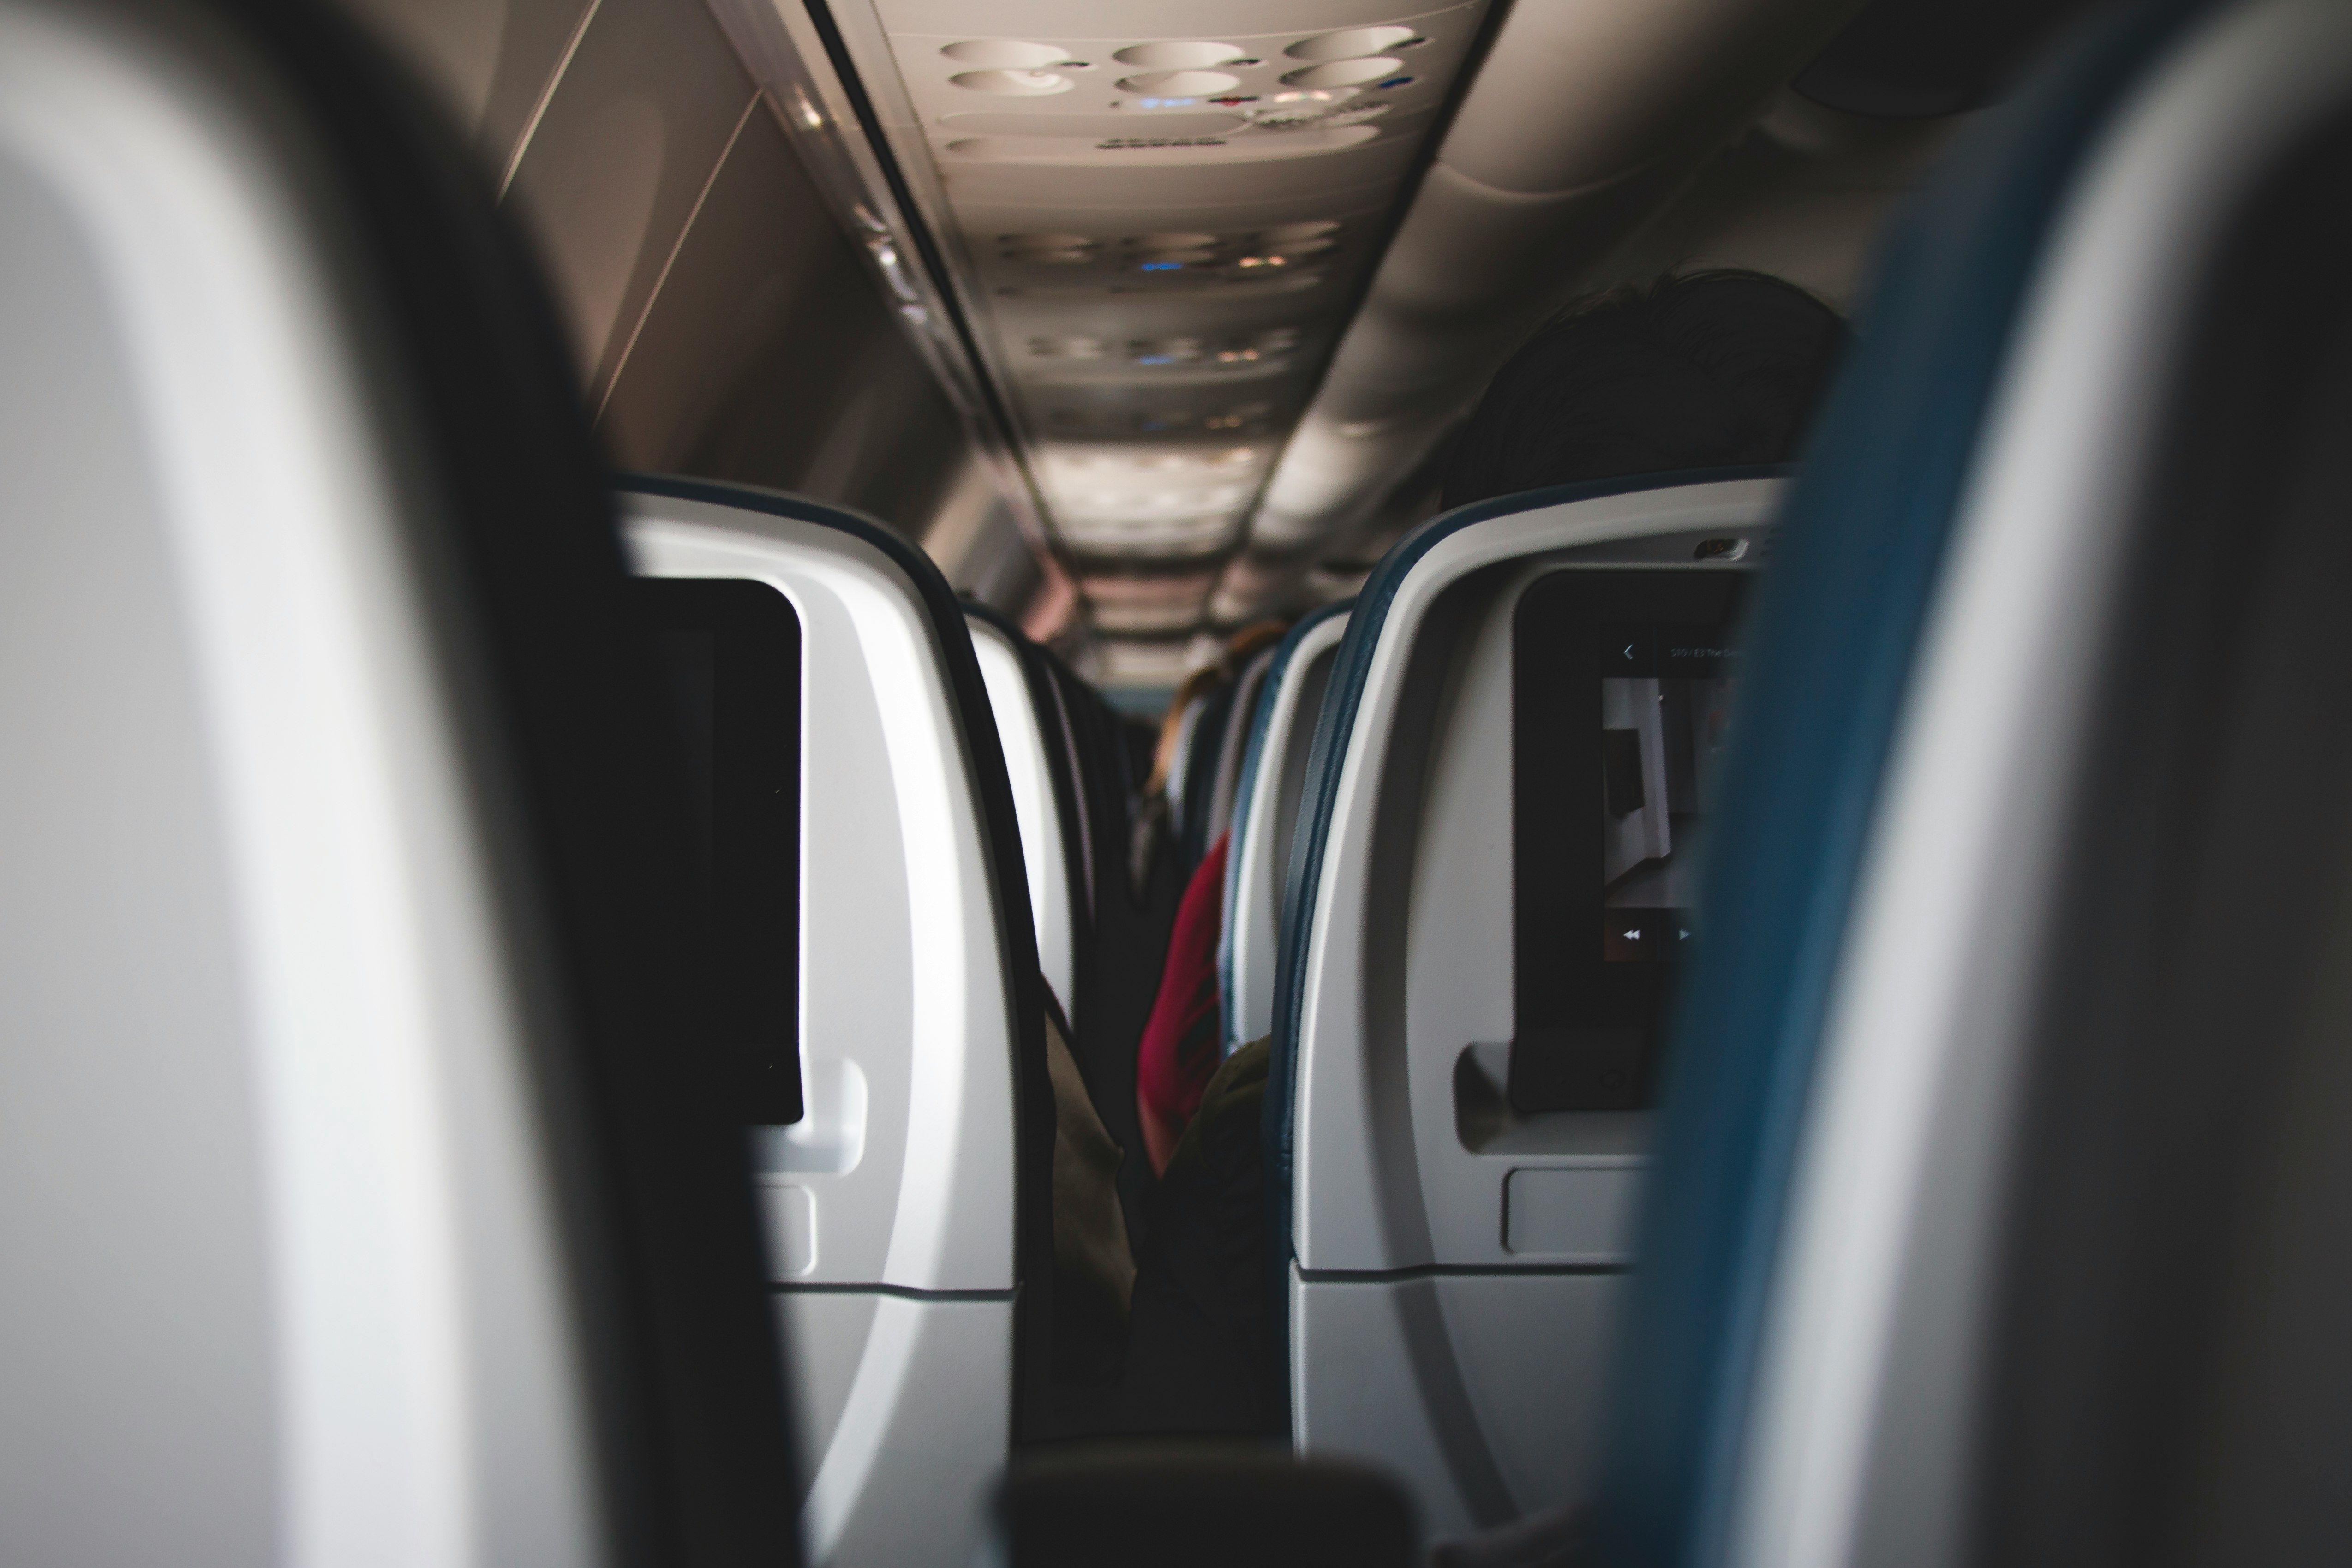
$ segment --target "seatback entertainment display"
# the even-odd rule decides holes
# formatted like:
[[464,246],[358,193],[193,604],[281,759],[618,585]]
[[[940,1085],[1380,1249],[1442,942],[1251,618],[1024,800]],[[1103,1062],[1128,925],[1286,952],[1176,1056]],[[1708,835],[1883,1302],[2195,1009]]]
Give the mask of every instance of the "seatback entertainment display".
[[1618,624],[1603,626],[1598,652],[1601,738],[1600,835],[1603,916],[1599,935],[1603,958],[1613,963],[1672,961],[1689,939],[1696,860],[1691,849],[1728,717],[1731,653],[1717,625]]
[[1711,780],[1722,754],[1735,683],[1732,631],[1746,571],[1729,568],[1566,568],[1536,580],[1523,594],[1515,616],[1513,654],[1515,991],[1517,1018],[1508,1088],[1512,1106],[1523,1112],[1636,1110],[1651,1101],[1656,1054],[1678,961],[1693,939],[1699,843]]
[[702,1014],[725,1081],[744,1123],[790,1125],[804,1115],[798,1038],[801,625],[789,599],[772,585],[752,580],[644,578],[632,584],[667,710],[686,819],[686,873],[707,968]]

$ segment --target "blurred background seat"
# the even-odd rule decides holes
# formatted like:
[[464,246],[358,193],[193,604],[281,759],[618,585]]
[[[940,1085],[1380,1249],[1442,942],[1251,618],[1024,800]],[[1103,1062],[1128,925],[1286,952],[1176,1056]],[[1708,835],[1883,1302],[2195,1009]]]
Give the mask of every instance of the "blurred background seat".
[[600,468],[551,307],[464,151],[335,16],[312,6],[11,4],[0,7],[0,1000],[9,1047],[0,1054],[0,1232],[12,1279],[0,1317],[0,1517],[11,1554],[43,1562],[778,1563],[794,1561],[790,1448],[744,1159],[697,1000],[699,919],[678,879],[687,821]]
[[2345,1097],[2333,971],[2344,874],[2333,805],[2347,780],[2340,727],[2302,717],[2343,675],[2329,594],[2346,537],[2336,517],[2344,397],[2344,128],[2352,107],[2352,14],[2328,4],[2141,5],[2092,31],[1955,160],[1894,242],[1853,362],[1790,500],[1760,602],[1705,897],[1705,941],[1682,1005],[1624,1332],[1600,1516],[1601,1560],[1623,1564],[2321,1561],[2346,1549],[2339,1466],[2295,1457],[2342,1452],[2348,1365],[2331,1322],[2344,1301]]

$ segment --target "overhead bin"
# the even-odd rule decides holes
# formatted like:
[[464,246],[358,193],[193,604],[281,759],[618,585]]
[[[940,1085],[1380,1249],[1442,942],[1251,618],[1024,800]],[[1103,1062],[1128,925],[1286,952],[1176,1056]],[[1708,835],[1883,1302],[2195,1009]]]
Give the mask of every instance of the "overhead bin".
[[1319,708],[1289,860],[1265,1111],[1276,1252],[1287,1323],[1292,1435],[1300,1450],[1377,1459],[1407,1479],[1433,1536],[1457,1535],[1581,1500],[1591,1479],[1607,1328],[1631,1258],[1630,1224],[1646,1151],[1655,1040],[1693,910],[1687,883],[1733,678],[1732,636],[1748,574],[1763,556],[1782,482],[1772,470],[1719,471],[1564,486],[1459,509],[1410,535],[1377,568],[1347,619]]
[[2346,126],[2352,121],[2352,12],[2321,0],[2131,6],[2091,32],[1954,163],[1893,245],[1861,344],[1791,495],[1758,612],[1706,889],[1706,941],[1685,990],[1621,1355],[1623,1379],[1601,1505],[1604,1556],[1643,1566],[2341,1556],[2346,1089],[2340,977],[2347,757],[2333,695],[2345,684],[2341,445],[2351,366],[2343,323]]
[[0,14],[0,1242],[10,1262],[0,1347],[7,1553],[21,1560],[197,1564],[795,1562],[790,1444],[739,1130],[704,1091],[705,1040],[685,1002],[702,922],[673,875],[688,844],[608,499],[555,312],[460,146],[328,7],[9,3]]
[[[759,1130],[757,1156],[777,1313],[793,1350],[806,1483],[802,1528],[814,1560],[839,1564],[961,1563],[974,1548],[982,1499],[1015,1427],[1016,1286],[1031,1277],[1038,1332],[1051,1332],[1050,1191],[1025,1162],[1019,1130],[1050,1160],[1054,1110],[1045,1081],[1044,1008],[1015,794],[965,614],[925,558],[874,523],[814,502],[734,487],[640,476],[623,481],[622,501],[636,570],[661,584],[757,584],[788,601],[800,635],[798,704],[778,704],[772,722],[800,726],[799,1007],[805,1114],[794,1123]],[[1046,764],[1034,728],[1013,732],[1024,778]],[[1024,1267],[1024,1226],[1045,1246],[1045,1267]]]

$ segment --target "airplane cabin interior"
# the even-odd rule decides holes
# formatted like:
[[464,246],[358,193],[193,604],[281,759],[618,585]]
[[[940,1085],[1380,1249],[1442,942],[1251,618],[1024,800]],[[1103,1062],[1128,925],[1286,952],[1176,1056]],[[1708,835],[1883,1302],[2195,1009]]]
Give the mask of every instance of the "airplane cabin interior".
[[2314,0],[0,0],[0,1557],[38,1564],[1003,1568],[1833,1568],[2305,1563],[2352,1553],[2352,1037],[2347,1037],[2352,731],[2325,717],[2351,678],[2341,456],[2352,397],[2352,6]]

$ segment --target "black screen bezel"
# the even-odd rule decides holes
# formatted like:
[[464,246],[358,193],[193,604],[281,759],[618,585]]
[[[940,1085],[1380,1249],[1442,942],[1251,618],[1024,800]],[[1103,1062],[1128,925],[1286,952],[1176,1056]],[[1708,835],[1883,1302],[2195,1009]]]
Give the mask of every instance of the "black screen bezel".
[[788,1126],[805,1115],[799,1037],[802,626],[791,600],[772,584],[752,579],[647,578],[635,582],[641,623],[648,633],[684,632],[711,635],[714,653],[708,953],[710,994],[702,1015],[719,1044],[723,1073],[744,1124]]
[[1607,629],[1631,623],[1716,627],[1726,639],[1737,622],[1749,573],[1729,568],[1629,569],[1565,567],[1537,579],[1522,593],[1514,615],[1512,674],[1515,1015],[1507,1097],[1518,1112],[1635,1110],[1653,1104],[1659,1037],[1679,963],[1611,962],[1601,952],[1602,888],[1601,874],[1602,639]]

